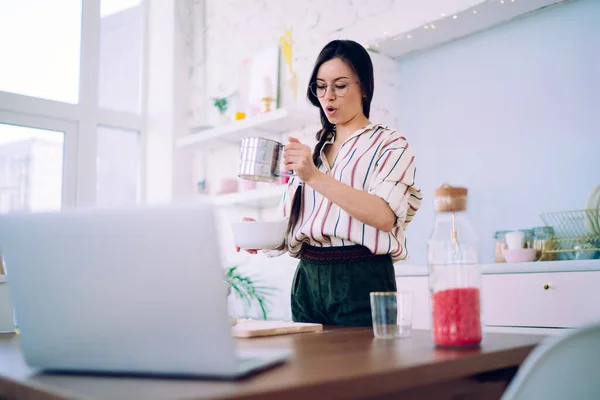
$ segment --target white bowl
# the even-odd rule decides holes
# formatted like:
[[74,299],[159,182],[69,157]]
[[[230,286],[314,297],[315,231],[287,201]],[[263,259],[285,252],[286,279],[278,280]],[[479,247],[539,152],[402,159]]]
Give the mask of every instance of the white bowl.
[[275,221],[242,221],[232,223],[232,228],[235,245],[243,249],[254,249],[258,250],[267,249],[275,249],[281,246],[284,241],[286,228],[288,223],[287,219]]

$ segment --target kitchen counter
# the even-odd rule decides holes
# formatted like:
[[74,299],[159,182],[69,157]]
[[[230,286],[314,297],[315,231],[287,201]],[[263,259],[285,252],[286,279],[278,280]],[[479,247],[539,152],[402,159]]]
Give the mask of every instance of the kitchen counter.
[[[482,274],[504,274],[527,273],[567,272],[596,271],[600,271],[600,259],[592,260],[556,261],[522,262],[524,263],[501,263],[481,264]],[[396,277],[409,276],[428,276],[427,265],[422,265],[410,264],[409,262],[399,262],[395,264]]]
[[434,348],[430,331],[414,330],[411,339],[374,339],[371,328],[327,328],[322,332],[249,339],[238,339],[236,343],[242,348],[285,348],[294,350],[295,356],[288,362],[245,379],[231,382],[194,379],[172,379],[70,375],[55,375],[36,372],[25,365],[20,352],[18,336],[0,334],[0,399],[26,398],[33,400],[51,400],[79,398],[92,399],[164,399],[173,398],[206,399],[307,399],[428,398],[442,399],[451,398],[499,398],[515,371],[535,346],[543,340],[544,336],[500,333],[487,333],[481,348],[461,350],[443,350]]

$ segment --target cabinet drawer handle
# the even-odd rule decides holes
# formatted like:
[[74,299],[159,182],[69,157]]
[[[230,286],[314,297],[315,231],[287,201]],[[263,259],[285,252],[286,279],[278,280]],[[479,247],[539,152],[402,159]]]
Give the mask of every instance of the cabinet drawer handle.
[[551,287],[550,286],[549,284],[544,284],[543,288],[545,289],[543,290],[547,290]]

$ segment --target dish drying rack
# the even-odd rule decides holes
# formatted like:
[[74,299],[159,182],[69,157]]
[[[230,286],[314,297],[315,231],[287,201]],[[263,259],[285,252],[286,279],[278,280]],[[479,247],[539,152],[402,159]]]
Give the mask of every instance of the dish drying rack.
[[539,259],[543,260],[545,254],[558,253],[600,252],[600,208],[589,209],[570,211],[541,213],[540,216],[546,226],[553,228],[554,232],[553,240],[555,244],[549,248],[544,248]]

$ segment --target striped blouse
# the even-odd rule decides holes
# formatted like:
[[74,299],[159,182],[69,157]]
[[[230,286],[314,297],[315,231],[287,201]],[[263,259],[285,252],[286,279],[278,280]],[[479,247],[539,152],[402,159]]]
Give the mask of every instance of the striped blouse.
[[[267,257],[276,257],[288,251],[292,257],[299,258],[302,244],[306,243],[313,246],[347,246],[357,244],[367,247],[375,254],[390,254],[394,262],[408,258],[408,254],[404,230],[419,208],[422,198],[420,191],[415,184],[415,157],[405,138],[397,132],[379,124],[372,124],[358,130],[343,143],[331,166],[321,150],[321,171],[354,188],[379,196],[387,202],[396,216],[396,223],[390,232],[385,232],[355,219],[342,209],[308,185],[303,187],[303,210],[293,231],[287,236],[284,250],[265,250]],[[278,217],[289,217],[292,199],[300,182],[294,177],[289,183],[277,212]],[[335,137],[331,134],[326,143],[330,144],[334,142]]]

